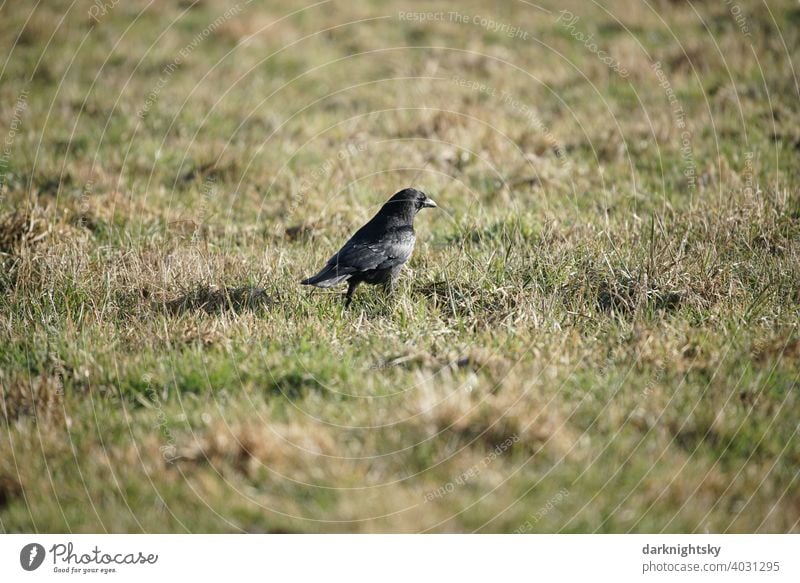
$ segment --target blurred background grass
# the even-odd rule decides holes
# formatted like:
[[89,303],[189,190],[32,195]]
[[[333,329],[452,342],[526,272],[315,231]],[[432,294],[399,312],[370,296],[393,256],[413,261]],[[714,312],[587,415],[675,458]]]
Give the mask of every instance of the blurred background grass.
[[[98,2],[4,3],[0,9],[0,42],[6,55],[0,70],[0,220],[3,437],[0,441],[0,524],[4,531],[218,532],[401,531],[576,532],[797,531],[799,518],[797,421],[800,204],[800,116],[796,70],[800,8],[793,2],[486,3],[323,2],[302,7],[290,2]],[[354,309],[344,314],[337,294],[311,293],[297,285],[393,192],[412,183],[432,195],[442,210],[418,218],[418,246],[396,298],[360,289]]]

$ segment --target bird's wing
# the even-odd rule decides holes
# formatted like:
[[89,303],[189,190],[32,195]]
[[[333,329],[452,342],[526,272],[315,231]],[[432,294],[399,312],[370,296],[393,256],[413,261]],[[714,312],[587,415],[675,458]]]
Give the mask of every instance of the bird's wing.
[[410,257],[414,247],[414,237],[413,232],[405,230],[388,233],[379,240],[367,241],[354,239],[350,241],[335,255],[329,260],[328,265],[338,265],[340,273],[347,272],[366,271],[376,269],[387,269],[406,262]]
[[410,257],[414,247],[415,237],[412,229],[397,229],[385,233],[379,239],[367,238],[358,233],[352,238],[335,254],[328,261],[321,271],[315,275],[302,281],[303,285],[315,285],[321,287],[331,287],[348,279],[354,274],[377,269],[390,269],[406,262]]

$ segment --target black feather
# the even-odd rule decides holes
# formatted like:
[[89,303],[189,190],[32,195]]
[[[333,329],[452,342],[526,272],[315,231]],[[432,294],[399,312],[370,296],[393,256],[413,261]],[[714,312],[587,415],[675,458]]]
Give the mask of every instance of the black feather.
[[316,275],[302,280],[300,284],[328,288],[345,281],[349,282],[348,303],[357,285],[362,282],[389,285],[393,283],[403,265],[411,256],[415,242],[413,222],[417,212],[423,208],[437,206],[425,194],[417,190],[408,188],[396,193],[371,220],[358,230]]

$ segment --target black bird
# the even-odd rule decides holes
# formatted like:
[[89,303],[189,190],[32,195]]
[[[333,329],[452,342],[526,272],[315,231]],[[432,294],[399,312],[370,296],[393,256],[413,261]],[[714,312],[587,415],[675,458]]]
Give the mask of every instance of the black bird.
[[436,203],[421,191],[411,188],[407,188],[398,192],[387,201],[373,218],[356,232],[337,253],[332,256],[321,271],[315,275],[301,281],[301,285],[312,285],[323,288],[329,288],[345,281],[348,282],[345,307],[350,305],[354,291],[360,283],[380,284],[391,290],[404,263],[410,258],[415,242],[413,222],[417,212],[424,208],[437,207]]

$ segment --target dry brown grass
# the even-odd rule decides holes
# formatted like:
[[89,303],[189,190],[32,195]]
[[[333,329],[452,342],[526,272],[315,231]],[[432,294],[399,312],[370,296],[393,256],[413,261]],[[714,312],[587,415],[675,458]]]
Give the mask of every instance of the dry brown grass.
[[[0,374],[3,434],[0,444],[0,531],[97,532],[515,531],[564,488],[570,493],[533,530],[570,532],[797,531],[800,512],[796,468],[800,462],[796,417],[800,371],[800,176],[796,162],[800,114],[790,61],[798,56],[797,10],[785,2],[773,10],[789,54],[767,14],[744,2],[753,35],[745,38],[723,3],[694,3],[706,26],[686,7],[622,3],[549,5],[551,16],[516,2],[499,11],[481,3],[435,3],[429,9],[493,15],[531,33],[527,41],[502,37],[473,24],[400,22],[407,5],[332,4],[269,26],[296,6],[253,7],[222,24],[166,78],[144,120],[136,115],[170,63],[224,8],[215,0],[198,3],[157,43],[158,34],[182,9],[165,5],[145,13],[129,34],[122,35],[138,6],[117,6],[95,24],[74,10],[63,21],[57,5],[39,7],[24,29],[26,10],[0,9],[0,39],[19,38],[0,81],[0,123],[13,119],[20,92],[29,90],[8,157],[3,159],[0,207]],[[418,246],[394,297],[360,288],[353,310],[343,311],[338,291],[312,291],[297,285],[395,190],[413,181],[434,196],[441,210],[418,218]],[[580,15],[579,25],[630,72],[624,80],[555,21],[562,7]],[[653,66],[659,60],[691,134],[691,160],[681,150],[683,129]],[[32,69],[54,29],[53,43],[37,70]],[[697,176],[693,189],[684,175],[690,160]],[[502,98],[506,91],[529,115]],[[454,75],[484,88],[463,87]],[[88,38],[68,69],[79,40]],[[11,129],[0,125],[0,146]]]

